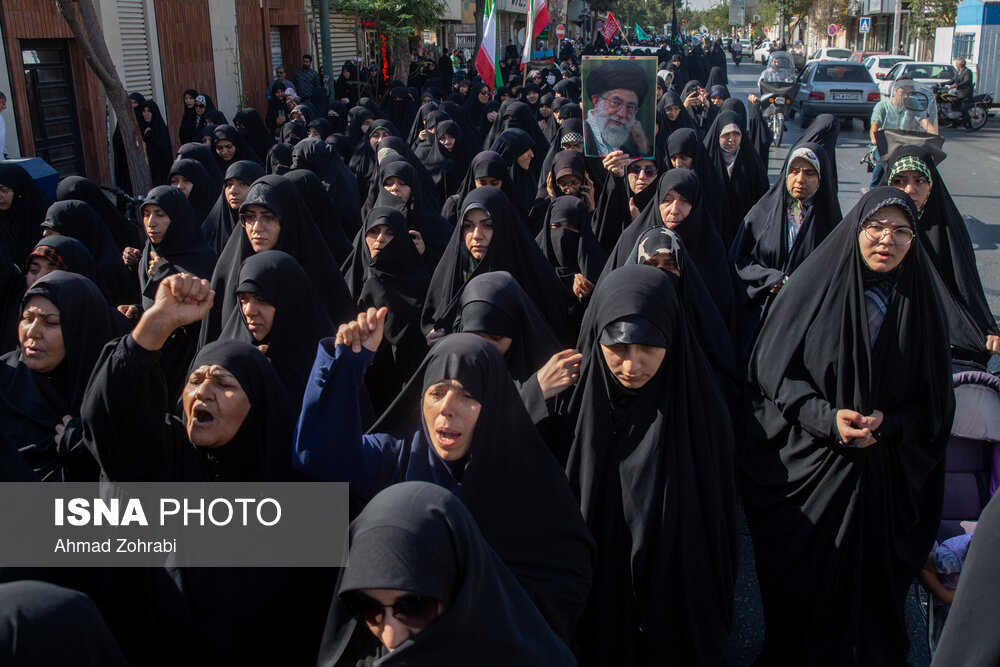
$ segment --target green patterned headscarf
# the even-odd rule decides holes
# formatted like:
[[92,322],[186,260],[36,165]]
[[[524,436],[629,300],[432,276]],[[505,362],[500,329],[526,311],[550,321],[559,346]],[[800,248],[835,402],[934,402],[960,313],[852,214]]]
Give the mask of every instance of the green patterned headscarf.
[[893,163],[890,169],[887,182],[891,183],[892,179],[900,173],[907,171],[915,171],[925,176],[930,184],[933,185],[933,179],[928,165],[919,157],[912,155],[907,155],[900,158]]

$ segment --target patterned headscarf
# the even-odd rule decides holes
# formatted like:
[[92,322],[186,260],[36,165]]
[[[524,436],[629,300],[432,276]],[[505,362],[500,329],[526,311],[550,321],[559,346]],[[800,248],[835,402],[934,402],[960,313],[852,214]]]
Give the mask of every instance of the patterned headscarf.
[[924,160],[917,156],[913,155],[906,155],[895,161],[890,168],[888,179],[890,183],[894,177],[900,173],[907,171],[914,171],[918,172],[927,178],[928,182],[933,186],[933,181],[930,170]]

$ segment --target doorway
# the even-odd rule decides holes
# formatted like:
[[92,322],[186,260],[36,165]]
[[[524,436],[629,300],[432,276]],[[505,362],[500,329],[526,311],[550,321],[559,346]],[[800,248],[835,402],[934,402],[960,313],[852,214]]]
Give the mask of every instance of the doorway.
[[72,70],[70,64],[66,40],[22,41],[21,53],[26,86],[27,100],[32,130],[35,155],[48,163],[63,177],[85,173],[82,144],[76,106]]

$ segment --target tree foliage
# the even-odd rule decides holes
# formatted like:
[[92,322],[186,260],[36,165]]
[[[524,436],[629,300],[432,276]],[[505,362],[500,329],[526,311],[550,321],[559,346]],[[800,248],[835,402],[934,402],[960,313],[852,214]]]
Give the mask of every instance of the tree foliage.
[[906,18],[906,24],[910,34],[925,40],[934,38],[936,28],[955,25],[958,4],[958,0],[910,0],[909,5],[910,11]]
[[440,23],[440,18],[447,10],[445,0],[341,0],[337,5],[337,10],[343,13],[374,21],[378,32],[385,35],[393,47],[405,45],[409,36],[416,30],[435,29]]

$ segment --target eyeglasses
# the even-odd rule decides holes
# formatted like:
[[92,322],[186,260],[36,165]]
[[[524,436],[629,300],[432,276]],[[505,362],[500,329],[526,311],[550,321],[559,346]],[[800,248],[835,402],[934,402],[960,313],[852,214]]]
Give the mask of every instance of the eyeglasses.
[[13,193],[13,189],[9,187],[0,185],[0,195],[7,196]]
[[205,104],[195,103],[193,106],[197,108],[205,108],[206,106]]
[[349,605],[362,615],[368,625],[379,626],[384,625],[386,609],[392,609],[392,616],[400,622],[415,629],[425,628],[439,616],[439,600],[431,597],[412,594],[405,595],[396,600],[393,605],[385,605],[362,593],[356,593],[345,598]]
[[626,103],[621,98],[615,97],[608,98],[608,97],[601,96],[602,99],[606,101],[609,109],[613,112],[617,112],[624,106],[628,115],[635,115],[639,104],[634,103]]
[[273,229],[279,222],[279,217],[271,213],[263,213],[258,215],[246,214],[239,214],[239,220],[240,224],[249,229],[256,224],[265,230]]
[[635,164],[627,166],[627,173],[637,175],[643,171],[647,177],[655,177],[658,172],[658,168],[654,165],[647,165],[644,167],[640,165]]
[[873,242],[878,242],[885,238],[887,234],[891,234],[892,242],[897,245],[906,246],[912,242],[916,234],[913,229],[906,227],[893,228],[884,226],[876,222],[870,222],[863,225],[862,229],[867,238]]

